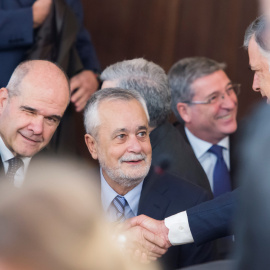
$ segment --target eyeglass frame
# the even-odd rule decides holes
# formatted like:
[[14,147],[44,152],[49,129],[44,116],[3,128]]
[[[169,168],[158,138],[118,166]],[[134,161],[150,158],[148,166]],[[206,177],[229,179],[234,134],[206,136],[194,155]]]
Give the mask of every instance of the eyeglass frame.
[[[182,101],[182,103],[185,103],[189,105],[198,105],[202,104],[204,105],[215,104],[219,102],[220,103],[221,103],[221,99],[224,100],[225,96],[225,93],[229,96],[229,98],[231,94],[232,93],[228,94],[228,90],[232,89],[236,96],[238,96],[240,94],[241,90],[241,84],[234,83],[236,84],[230,84],[230,87],[227,88],[224,93],[218,92],[219,93],[221,98],[220,100],[217,99],[217,101],[213,103],[211,101],[211,97],[206,101]],[[236,87],[237,91],[235,91],[234,87]]]

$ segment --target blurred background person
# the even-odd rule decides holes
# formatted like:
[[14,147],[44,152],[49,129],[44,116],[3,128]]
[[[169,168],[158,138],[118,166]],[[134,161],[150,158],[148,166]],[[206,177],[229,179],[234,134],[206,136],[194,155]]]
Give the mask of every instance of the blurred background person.
[[[87,168],[67,160],[60,161],[53,160],[49,162],[43,160],[42,163],[38,162],[28,177],[22,189],[15,189],[8,183],[0,183],[0,266],[2,270],[33,269],[49,270],[56,269],[60,270],[111,269],[144,269],[141,264],[132,263],[124,254],[119,243],[112,238],[112,231],[104,221],[101,213],[95,184],[97,176],[96,171],[91,169],[85,170]],[[157,269],[152,265],[148,265],[146,269]]]

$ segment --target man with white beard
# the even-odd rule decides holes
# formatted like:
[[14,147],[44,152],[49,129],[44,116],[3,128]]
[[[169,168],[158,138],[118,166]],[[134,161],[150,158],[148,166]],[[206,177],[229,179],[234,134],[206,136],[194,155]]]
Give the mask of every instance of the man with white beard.
[[[161,219],[209,199],[208,193],[201,188],[167,173],[157,174],[150,168],[152,151],[149,136],[149,116],[144,99],[134,90],[125,90],[118,88],[108,88],[96,92],[89,101],[85,110],[85,126],[86,130],[85,141],[90,153],[94,159],[98,159],[101,169],[101,200],[103,208],[111,221],[122,221],[140,214],[144,214],[156,219]],[[162,261],[167,269],[174,269],[211,260],[212,256],[212,243],[197,247],[193,244],[170,248],[168,252],[162,257]],[[151,233],[145,230],[142,237],[152,237]],[[132,228],[134,236],[138,232],[137,228]],[[162,253],[166,252],[169,245],[162,248]],[[161,241],[159,236],[154,236]]]

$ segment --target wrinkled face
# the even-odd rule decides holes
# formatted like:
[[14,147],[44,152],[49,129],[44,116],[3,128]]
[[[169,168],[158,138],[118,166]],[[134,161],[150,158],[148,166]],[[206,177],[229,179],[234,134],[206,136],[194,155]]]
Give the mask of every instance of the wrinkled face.
[[18,96],[8,97],[8,91],[5,87],[0,90],[0,134],[5,144],[14,155],[31,157],[38,152],[48,144],[57,127],[69,101],[69,97],[67,83],[61,80],[62,86],[55,81],[50,85],[40,81],[40,85],[36,84],[35,78],[31,78],[31,76],[27,75],[19,86],[20,93]]
[[99,106],[100,125],[98,128],[98,136],[97,140],[93,139],[90,135],[86,134],[85,137],[88,148],[93,158],[98,159],[102,169],[104,177],[111,186],[113,186],[115,182],[122,186],[128,187],[135,186],[143,180],[147,174],[150,168],[152,151],[150,143],[147,117],[140,103],[136,100],[125,101],[119,100],[111,100],[107,101],[103,101]]
[[236,94],[233,92],[230,96],[226,94],[226,89],[231,86],[231,82],[223,70],[219,70],[209,75],[198,79],[193,82],[192,88],[196,91],[192,101],[205,101],[212,97],[218,93],[222,93],[225,97],[221,101],[214,104],[206,104],[186,105],[187,109],[188,119],[186,123],[187,128],[196,136],[201,139],[209,142],[215,144],[217,143],[226,136],[236,131],[237,127],[236,117],[237,115],[237,105],[238,103]]
[[253,90],[257,92],[260,92],[263,98],[266,97],[269,103],[270,97],[270,76],[269,65],[266,57],[262,55],[262,54],[256,42],[254,37],[252,37],[249,43],[248,50],[249,58],[249,62],[251,70],[254,71],[253,85],[252,86]]

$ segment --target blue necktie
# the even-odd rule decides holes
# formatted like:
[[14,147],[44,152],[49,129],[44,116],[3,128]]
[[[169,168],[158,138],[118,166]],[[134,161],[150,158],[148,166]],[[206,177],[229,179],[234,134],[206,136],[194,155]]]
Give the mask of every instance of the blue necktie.
[[222,146],[217,145],[213,145],[208,151],[216,155],[217,159],[214,169],[213,178],[213,191],[214,197],[216,197],[224,193],[228,192],[232,190],[231,185],[230,173],[229,172],[226,164],[224,160],[222,152],[223,148]]
[[112,202],[112,206],[114,207],[116,211],[115,212],[115,220],[113,221],[121,222],[125,220],[125,210],[126,200],[123,196],[117,195]]

